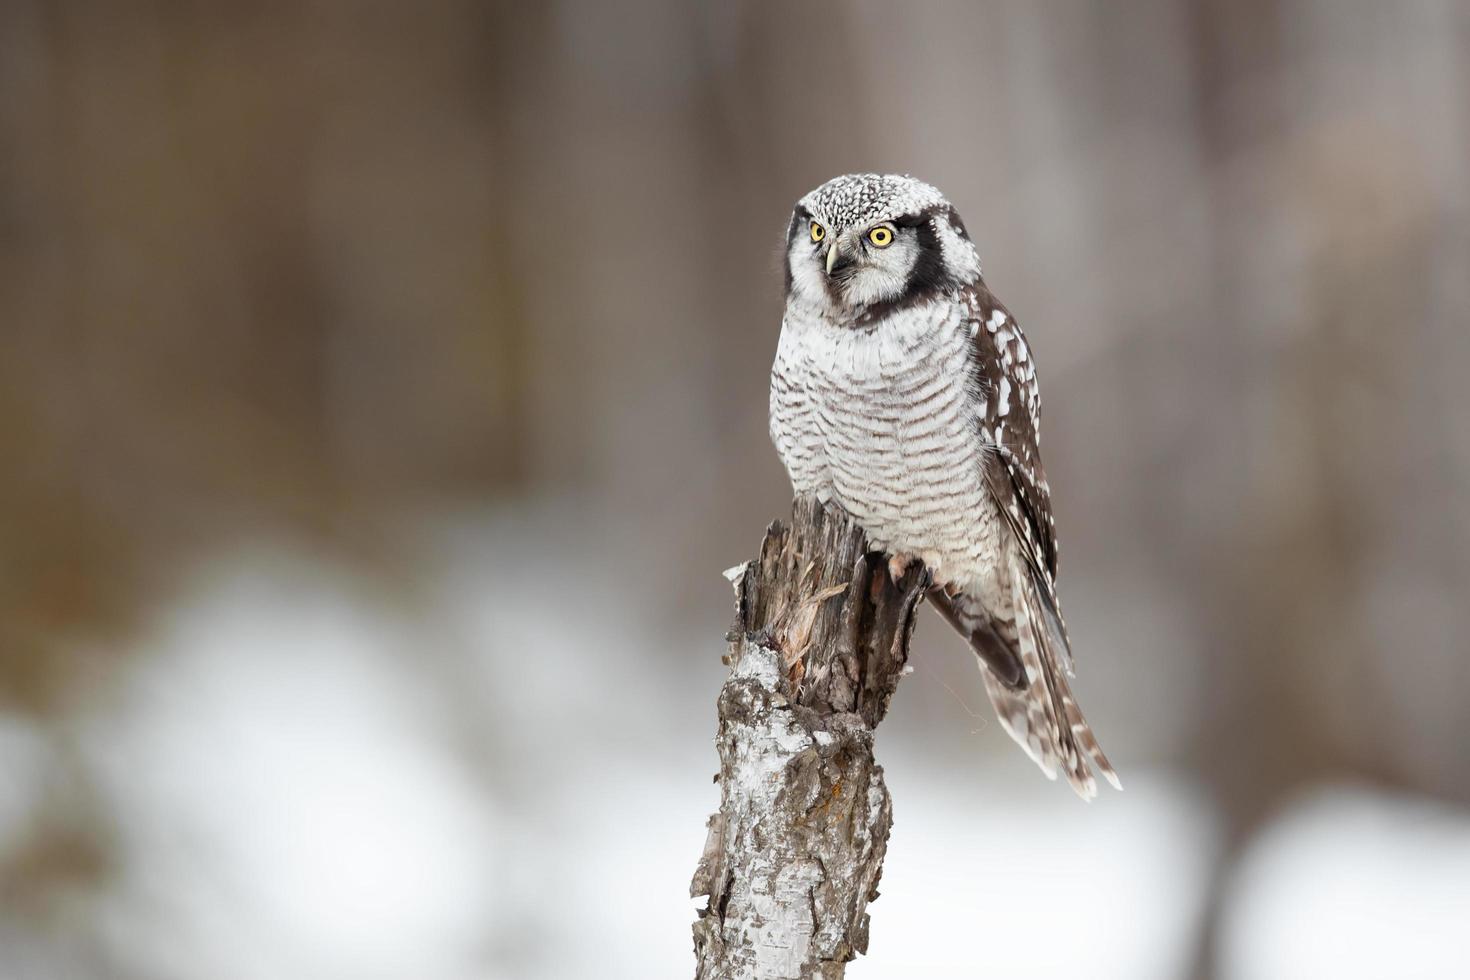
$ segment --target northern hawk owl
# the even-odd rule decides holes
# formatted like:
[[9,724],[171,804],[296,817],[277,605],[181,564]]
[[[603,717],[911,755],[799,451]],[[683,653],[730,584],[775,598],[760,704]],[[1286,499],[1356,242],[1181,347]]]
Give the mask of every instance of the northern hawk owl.
[[1056,592],[1057,542],[1047,483],[1038,450],[1038,382],[1031,351],[1015,319],[986,287],[975,247],[955,209],[936,188],[908,176],[861,174],[836,177],[800,199],[789,223],[786,246],[786,307],[771,379],[770,433],[796,491],[842,506],[898,567],[921,559],[934,579],[929,599],[977,653],[985,687],[1004,727],[1051,779],[1059,769],[1084,799],[1096,794],[1093,765],[1116,787],[1120,783],[1071,694],[1071,649]]

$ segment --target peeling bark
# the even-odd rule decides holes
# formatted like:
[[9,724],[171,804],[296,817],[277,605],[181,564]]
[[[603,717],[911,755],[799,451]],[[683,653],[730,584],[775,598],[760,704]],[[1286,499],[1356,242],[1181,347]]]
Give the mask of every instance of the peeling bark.
[[690,891],[710,899],[693,926],[698,980],[746,978],[839,978],[868,941],[868,903],[875,898],[892,821],[892,802],[873,754],[874,730],[885,714],[905,667],[914,613],[928,586],[928,574],[915,562],[895,584],[882,555],[870,554],[863,533],[844,513],[805,497],[796,499],[791,526],[775,523],[766,532],[759,559],[731,571],[737,596],[735,625],[729,634],[731,670],[718,699],[721,807],[710,819],[708,836]]

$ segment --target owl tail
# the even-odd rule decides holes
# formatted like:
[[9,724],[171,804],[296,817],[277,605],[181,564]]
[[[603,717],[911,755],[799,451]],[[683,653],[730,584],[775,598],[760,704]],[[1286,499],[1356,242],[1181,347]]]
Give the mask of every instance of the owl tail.
[[[939,602],[940,611],[965,634],[980,658],[980,668],[986,689],[1003,727],[1052,780],[1060,769],[1079,796],[1090,801],[1096,794],[1093,765],[1113,787],[1121,790],[1121,783],[1075,701],[1068,680],[1070,656],[1066,633],[1053,604],[1042,598],[1041,589],[1029,568],[1021,565],[1012,576],[1014,624],[991,624],[978,602],[962,594],[947,597],[949,611]],[[1018,670],[997,656],[996,647],[1003,644],[1019,664]],[[996,629],[996,625],[1010,625],[1012,629]]]

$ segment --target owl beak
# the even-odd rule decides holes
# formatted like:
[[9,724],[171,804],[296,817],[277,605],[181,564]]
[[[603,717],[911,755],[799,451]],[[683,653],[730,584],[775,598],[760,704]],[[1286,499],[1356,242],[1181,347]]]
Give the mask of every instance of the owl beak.
[[837,242],[833,242],[828,251],[826,258],[826,271],[829,278],[849,268],[854,264],[855,258],[852,252],[843,250]]

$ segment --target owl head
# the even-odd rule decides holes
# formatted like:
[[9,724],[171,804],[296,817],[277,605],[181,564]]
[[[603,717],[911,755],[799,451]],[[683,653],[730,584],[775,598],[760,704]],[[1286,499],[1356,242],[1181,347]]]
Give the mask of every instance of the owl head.
[[833,178],[799,199],[788,228],[786,281],[788,300],[798,299],[822,309],[842,322],[867,317],[907,304],[923,302],[979,279],[979,258],[953,205],[933,186],[906,175],[853,174]]

